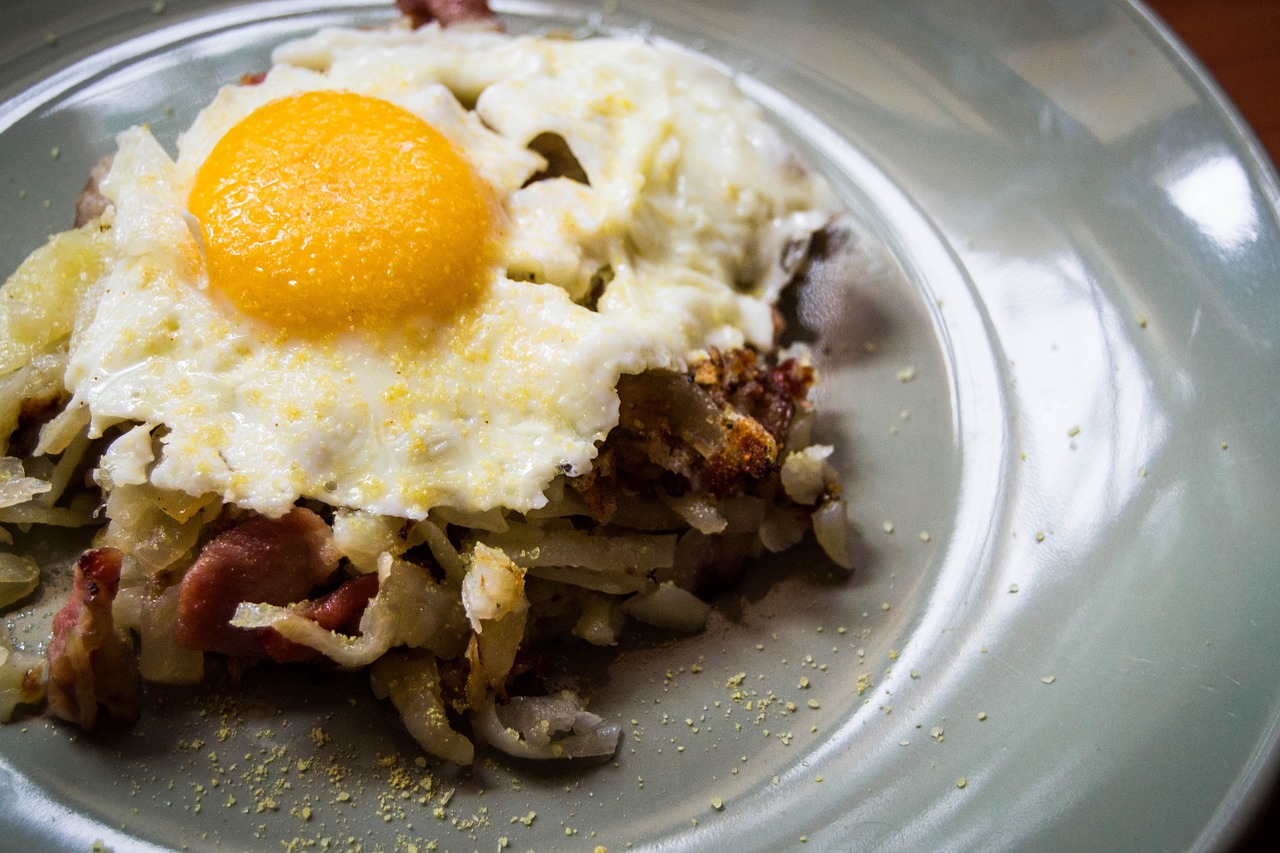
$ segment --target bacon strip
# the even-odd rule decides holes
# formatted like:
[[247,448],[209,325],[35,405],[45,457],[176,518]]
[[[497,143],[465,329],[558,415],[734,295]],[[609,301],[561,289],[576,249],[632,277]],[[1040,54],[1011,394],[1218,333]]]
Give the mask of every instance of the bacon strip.
[[88,180],[76,201],[76,214],[73,226],[78,228],[98,218],[111,206],[111,202],[101,192],[100,185],[109,172],[113,163],[114,155],[105,155],[98,160],[92,169]]
[[439,21],[442,26],[446,27],[459,24],[478,24],[483,23],[498,28],[498,19],[488,6],[487,0],[396,0],[396,5],[407,18],[415,29],[434,21]]
[[263,653],[256,632],[231,626],[229,622],[240,602],[259,602],[282,606],[307,599],[314,589],[327,581],[337,567],[340,556],[332,543],[332,530],[317,514],[304,508],[297,508],[277,519],[255,517],[225,531],[206,544],[180,583],[175,639],[183,647],[241,657],[260,657]]
[[49,713],[90,730],[95,726],[100,705],[113,717],[132,722],[139,716],[140,679],[132,647],[115,629],[112,613],[112,604],[118,591],[122,553],[113,547],[87,551],[78,559],[74,572],[72,591],[67,602],[54,618],[51,641],[46,651],[48,666],[47,700]]
[[[359,623],[365,609],[378,590],[378,575],[367,574],[348,580],[325,596],[310,602],[299,610],[299,614],[314,621],[327,630],[354,635],[359,633]],[[266,656],[279,663],[320,661],[324,656],[315,650],[287,639],[271,627],[257,630],[257,637]]]

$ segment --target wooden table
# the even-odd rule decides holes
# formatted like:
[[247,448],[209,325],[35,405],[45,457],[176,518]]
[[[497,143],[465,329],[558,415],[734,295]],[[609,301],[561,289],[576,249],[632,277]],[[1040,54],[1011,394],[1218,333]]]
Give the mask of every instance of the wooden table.
[[1280,0],[1146,0],[1146,5],[1161,17],[1198,58],[1218,82],[1254,130],[1274,163],[1280,163]]
[[[1181,41],[1193,52],[1230,98],[1250,125],[1275,164],[1280,164],[1280,0],[1146,0],[1147,6],[1166,22]],[[1271,804],[1258,818],[1235,853],[1257,853],[1274,850],[1280,837],[1280,788],[1278,784],[1271,796]]]

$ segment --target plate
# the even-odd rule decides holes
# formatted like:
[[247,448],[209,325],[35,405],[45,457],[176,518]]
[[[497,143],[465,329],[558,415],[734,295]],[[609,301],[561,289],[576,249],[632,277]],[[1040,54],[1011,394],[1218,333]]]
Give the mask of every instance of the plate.
[[[596,710],[625,728],[615,761],[571,769],[489,759],[466,771],[423,760],[358,677],[254,670],[203,691],[151,690],[140,726],[87,738],[38,717],[0,728],[0,817],[15,848],[57,850],[350,849],[819,849],[1214,849],[1239,835],[1276,773],[1280,678],[1273,627],[1280,623],[1280,527],[1277,523],[1280,230],[1276,176],[1239,118],[1188,57],[1138,4],[1119,2],[753,2],[514,2],[495,3],[512,29],[625,32],[698,50],[730,71],[836,188],[860,225],[862,254],[798,307],[824,334],[821,430],[839,446],[859,565],[850,578],[826,569],[808,552],[758,566],[744,587],[722,599],[705,634],[676,642],[640,641],[615,654],[583,656]],[[330,23],[378,23],[391,15],[384,0],[158,1],[21,3],[0,38],[0,267],[7,273],[51,232],[70,226],[72,198],[117,131],[144,121],[168,145],[219,84],[266,65],[271,45]],[[8,624],[18,643],[36,642],[28,620]],[[51,540],[50,558],[75,544]]]

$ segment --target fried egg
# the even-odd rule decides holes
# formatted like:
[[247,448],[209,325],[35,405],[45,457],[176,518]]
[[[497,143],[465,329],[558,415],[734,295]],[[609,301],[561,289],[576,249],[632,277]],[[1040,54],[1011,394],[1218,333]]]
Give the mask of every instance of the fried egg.
[[116,442],[102,468],[111,485],[139,481],[280,516],[301,498],[403,518],[423,518],[433,507],[537,509],[554,477],[588,472],[598,444],[618,421],[618,377],[656,367],[679,369],[710,347],[772,346],[772,303],[785,278],[778,247],[822,224],[831,206],[821,180],[807,171],[730,79],[694,56],[633,40],[522,38],[428,27],[329,31],[277,48],[272,69],[259,84],[225,87],[180,138],[176,160],[142,127],[125,132],[102,192],[111,201],[109,270],[80,299],[65,381],[73,399],[64,417],[88,419],[91,435],[122,424],[133,440]]

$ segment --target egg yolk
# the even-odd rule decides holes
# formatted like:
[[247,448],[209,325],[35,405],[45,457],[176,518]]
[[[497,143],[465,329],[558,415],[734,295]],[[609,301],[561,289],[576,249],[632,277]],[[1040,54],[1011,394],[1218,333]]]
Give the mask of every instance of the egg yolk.
[[388,101],[347,92],[317,91],[286,97],[260,107],[224,134],[198,171],[189,200],[190,210],[202,227],[209,283],[240,310],[289,333],[309,335],[391,327],[414,315],[445,321],[481,293],[493,261],[497,206],[491,191],[459,151],[426,121]]

